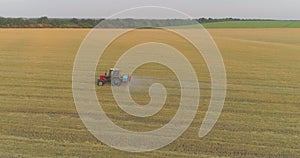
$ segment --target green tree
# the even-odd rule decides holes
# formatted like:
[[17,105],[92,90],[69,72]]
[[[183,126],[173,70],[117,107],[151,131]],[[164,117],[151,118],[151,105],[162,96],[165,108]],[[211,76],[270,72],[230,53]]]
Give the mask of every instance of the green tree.
[[43,24],[49,24],[49,20],[48,17],[44,16],[39,18],[38,17],[38,21],[37,19],[38,23]]

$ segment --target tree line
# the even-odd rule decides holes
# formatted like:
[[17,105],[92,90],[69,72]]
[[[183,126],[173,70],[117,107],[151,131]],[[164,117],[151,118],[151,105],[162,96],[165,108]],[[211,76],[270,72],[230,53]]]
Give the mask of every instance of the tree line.
[[102,21],[104,19],[79,19],[75,18],[67,19],[49,18],[45,16],[44,17],[36,18],[8,18],[0,17],[0,28],[92,28]]
[[[44,16],[39,18],[8,18],[0,17],[0,28],[92,28],[96,26],[100,23],[99,27],[104,27],[108,28],[113,27],[125,28],[148,27],[146,26],[153,27],[160,27],[173,26],[188,25],[195,24],[195,22],[204,23],[220,22],[229,21],[248,21],[253,20],[258,21],[254,19],[249,19],[227,18],[218,19],[210,18],[201,18],[192,20],[174,19],[161,19],[157,20],[153,19],[152,20],[140,19],[113,19],[109,20],[99,19],[84,19],[72,18],[68,19],[50,18]],[[103,21],[103,23],[99,22]]]

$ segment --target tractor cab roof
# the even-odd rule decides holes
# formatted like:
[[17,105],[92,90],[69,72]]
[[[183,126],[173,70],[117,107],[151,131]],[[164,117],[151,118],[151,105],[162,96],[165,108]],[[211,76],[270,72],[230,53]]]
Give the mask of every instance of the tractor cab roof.
[[110,68],[110,71],[119,71],[119,69],[117,68]]

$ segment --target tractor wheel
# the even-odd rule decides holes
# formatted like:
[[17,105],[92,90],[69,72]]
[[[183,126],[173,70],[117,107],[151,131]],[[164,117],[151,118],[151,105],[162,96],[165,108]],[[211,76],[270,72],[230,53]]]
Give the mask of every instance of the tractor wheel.
[[111,81],[112,86],[120,86],[122,82],[123,81],[119,78],[113,78]]
[[97,82],[98,86],[103,86],[104,85],[104,81],[98,80],[98,84]]

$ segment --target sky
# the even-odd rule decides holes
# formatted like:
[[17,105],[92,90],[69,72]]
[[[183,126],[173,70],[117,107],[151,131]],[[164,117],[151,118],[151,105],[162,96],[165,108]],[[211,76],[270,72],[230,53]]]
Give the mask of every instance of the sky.
[[[0,0],[0,16],[5,17],[37,17],[46,16],[54,18],[106,18],[120,11],[131,8],[143,6],[158,6],[172,8],[178,10],[187,14],[194,18],[204,17],[221,18],[227,17],[242,18],[274,19],[289,20],[300,20],[300,0]],[[144,18],[176,18],[176,14],[173,15],[149,9],[149,11],[145,10],[142,14]],[[130,15],[133,18],[140,15],[137,11]]]

